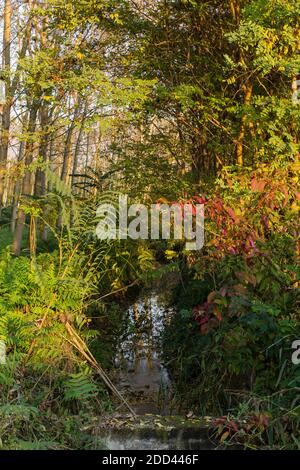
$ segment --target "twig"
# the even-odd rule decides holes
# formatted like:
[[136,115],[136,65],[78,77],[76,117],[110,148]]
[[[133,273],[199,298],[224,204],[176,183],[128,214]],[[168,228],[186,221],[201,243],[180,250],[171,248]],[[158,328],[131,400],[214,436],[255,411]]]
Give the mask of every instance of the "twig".
[[68,322],[65,322],[65,326],[71,338],[71,343],[84,357],[96,370],[101,377],[104,382],[110,389],[123,403],[128,409],[133,416],[136,417],[136,414],[126,400],[117,389],[111,381],[110,379],[102,368],[98,363],[88,348],[86,344],[80,337]]

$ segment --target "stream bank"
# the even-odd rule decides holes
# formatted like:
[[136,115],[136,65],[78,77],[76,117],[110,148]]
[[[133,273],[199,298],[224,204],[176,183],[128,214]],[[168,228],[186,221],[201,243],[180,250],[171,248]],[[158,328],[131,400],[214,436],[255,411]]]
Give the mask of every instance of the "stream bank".
[[107,449],[112,450],[203,450],[214,449],[215,445],[210,438],[210,419],[206,418],[202,420],[194,418],[188,419],[182,416],[165,416],[148,414],[139,416],[135,419],[131,414],[123,415],[115,413],[102,421],[97,433]]
[[157,292],[152,292],[147,295],[143,295],[129,307],[126,317],[126,328],[119,345],[115,363],[116,371],[115,382],[116,386],[129,403],[137,416],[118,413],[107,416],[101,423],[99,431],[101,438],[108,449],[115,450],[167,450],[191,450],[208,449],[214,447],[209,437],[210,432],[210,419],[196,419],[193,415],[189,418],[177,415],[172,402],[172,381],[162,357],[161,335],[166,325],[170,320],[174,310],[169,306],[166,297]]

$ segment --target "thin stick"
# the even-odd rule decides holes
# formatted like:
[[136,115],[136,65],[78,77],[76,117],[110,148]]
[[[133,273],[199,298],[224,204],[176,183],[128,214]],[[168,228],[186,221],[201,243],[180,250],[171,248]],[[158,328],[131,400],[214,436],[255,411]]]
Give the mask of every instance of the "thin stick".
[[136,418],[136,414],[126,400],[117,389],[111,381],[110,379],[102,368],[98,363],[88,348],[85,342],[79,336],[69,323],[65,321],[65,326],[72,340],[71,342],[73,345],[85,358],[96,370],[101,377],[104,382],[110,389],[123,403],[133,415]]

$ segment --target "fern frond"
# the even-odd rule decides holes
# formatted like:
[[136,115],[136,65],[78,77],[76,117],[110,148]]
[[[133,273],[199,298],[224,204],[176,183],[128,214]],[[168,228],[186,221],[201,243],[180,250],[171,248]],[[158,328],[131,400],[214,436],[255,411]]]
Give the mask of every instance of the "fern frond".
[[80,373],[76,374],[72,374],[70,378],[65,382],[65,401],[80,400],[86,400],[96,396],[98,392],[98,388],[96,384],[92,380],[90,376],[84,373]]

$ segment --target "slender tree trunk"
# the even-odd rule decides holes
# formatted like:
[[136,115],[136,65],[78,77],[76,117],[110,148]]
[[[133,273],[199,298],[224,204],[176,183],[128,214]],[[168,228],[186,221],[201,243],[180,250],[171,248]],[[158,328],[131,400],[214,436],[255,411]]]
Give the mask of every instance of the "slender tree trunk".
[[[7,102],[6,111],[4,114],[4,123],[2,127],[3,134],[3,139],[1,139],[0,152],[3,156],[3,160],[7,161],[10,135],[9,135],[11,120],[11,114],[12,104],[17,90],[20,83],[20,78],[19,73],[20,65],[18,62],[14,77],[6,81],[6,86]],[[19,60],[24,58],[28,49],[30,38],[32,23],[29,19],[25,32],[22,30],[22,45],[18,55]],[[13,208],[11,222],[11,228],[13,231],[14,228],[17,210],[17,205],[19,193],[21,189],[21,181],[17,180],[15,183],[15,187],[12,193],[13,195]],[[22,160],[25,147],[23,140],[20,144],[18,161]],[[7,47],[3,47],[7,54],[10,54],[10,47],[11,39]],[[27,130],[27,117],[24,122],[23,129]],[[10,62],[10,58],[6,57],[6,63]],[[33,3],[29,0],[28,2],[31,8]],[[3,42],[8,42],[8,38]],[[8,32],[6,36],[10,36]]]
[[79,158],[80,152],[81,144],[84,128],[85,118],[88,108],[88,102],[87,99],[84,108],[84,114],[79,131],[76,143],[75,151],[74,153],[73,166],[71,180],[71,184],[72,188],[74,188],[75,180],[75,175],[77,171]]
[[[47,160],[48,144],[48,132],[49,118],[48,107],[46,103],[43,103],[40,109],[40,130],[41,134],[39,146],[39,156],[42,164],[46,164]],[[36,197],[40,197],[45,196],[46,192],[46,176],[44,168],[37,168],[35,177],[34,194]],[[47,241],[47,230],[43,223],[38,223],[41,221],[36,221],[35,225],[41,232],[41,237],[43,241]],[[46,221],[47,215],[49,209],[45,206],[43,213],[43,217]]]
[[[55,167],[53,159],[54,154],[55,140],[55,133],[51,133],[53,134],[48,134],[47,139],[48,146],[49,148],[47,152],[48,152],[48,159],[51,171],[55,172]],[[49,232],[49,228],[45,223],[41,234],[41,239],[45,242],[47,241]],[[46,191],[47,191],[51,192],[53,188],[52,187],[52,183],[48,181],[49,182],[45,181],[46,187]],[[44,215],[45,221],[47,218],[47,208],[46,211]]]
[[[42,99],[39,115],[40,113],[40,129],[41,135],[39,147],[39,156],[44,164],[46,163],[47,159],[48,137],[49,114],[48,105],[46,101]],[[35,196],[39,197],[44,195],[46,191],[46,181],[45,172],[42,168],[38,168],[36,174],[34,192]],[[39,31],[40,35],[41,46],[41,50],[45,51],[47,46],[46,33],[46,20],[44,19],[41,24],[41,27]],[[45,95],[47,92],[45,90]]]
[[[16,224],[18,208],[19,199],[22,187],[22,181],[20,177],[17,177],[17,179],[15,183],[14,190],[12,208],[11,221],[10,228],[12,233],[14,233],[16,228]],[[18,158],[18,162],[21,163],[23,159],[26,145],[24,141],[23,140],[20,144]],[[27,113],[24,120],[23,129],[26,132],[28,128],[28,114]]]
[[63,159],[63,163],[61,175],[61,180],[67,183],[70,171],[71,165],[72,150],[72,146],[74,131],[76,127],[76,119],[77,119],[80,112],[80,107],[81,109],[80,103],[78,103],[75,108],[74,115],[72,122],[68,130],[66,139],[64,152]]
[[[33,157],[33,142],[31,138],[35,131],[36,126],[37,110],[37,106],[32,105],[30,112],[29,118],[28,129],[29,138],[26,143],[25,154],[25,173],[22,184],[22,195],[27,196],[31,195],[32,188],[31,177],[31,172],[26,168],[32,163]],[[14,255],[19,256],[21,252],[21,247],[25,224],[26,218],[25,214],[23,210],[19,208],[18,213],[16,224],[16,228],[13,237],[13,241],[12,250]]]
[[[87,174],[88,170],[89,162],[90,142],[90,134],[87,134],[86,145],[86,157],[84,169],[85,174]],[[84,185],[84,197],[88,196],[87,195],[86,192],[86,188]]]
[[[81,105],[78,103],[75,108],[72,122],[67,132],[67,136],[66,138],[63,157],[63,164],[61,173],[60,177],[63,182],[67,184],[69,181],[69,176],[71,168],[72,150],[73,137],[76,126],[76,120],[80,112]],[[60,210],[57,221],[57,227],[60,231],[63,225],[62,214],[62,210]]]
[[[48,108],[46,104],[42,104],[40,111],[40,127],[41,135],[39,149],[39,156],[41,159],[42,163],[47,163],[48,134],[47,136],[48,130]],[[35,196],[39,197],[44,195],[46,191],[46,182],[45,171],[39,167],[36,172],[35,181],[34,192]]]
[[6,79],[6,103],[3,107],[0,146],[0,211],[4,204],[5,180],[5,175],[7,163],[10,123],[11,108],[10,93],[10,81],[11,51],[11,17],[12,13],[11,4],[11,0],[5,0],[4,7],[4,15],[3,38],[3,55],[2,66],[5,73],[7,74]]

